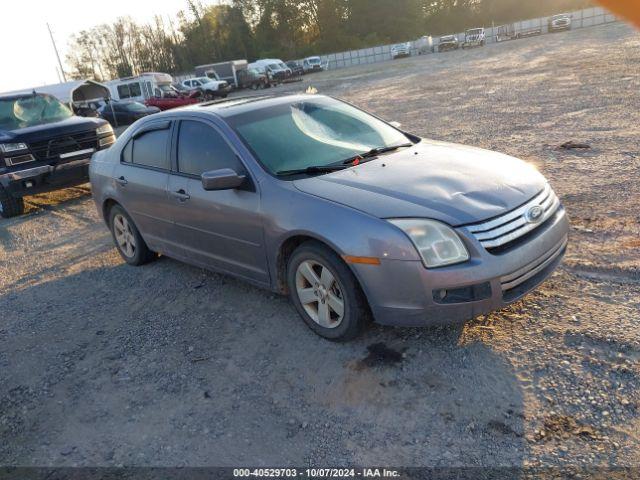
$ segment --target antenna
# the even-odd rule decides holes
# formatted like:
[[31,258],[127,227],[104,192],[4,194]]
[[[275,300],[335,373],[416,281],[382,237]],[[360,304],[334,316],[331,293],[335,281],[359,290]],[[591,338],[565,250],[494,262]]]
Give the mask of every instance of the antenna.
[[62,75],[63,81],[66,82],[66,76],[62,65],[57,47],[50,27],[48,23],[46,23],[50,36],[53,46],[57,59],[59,66],[60,71]]

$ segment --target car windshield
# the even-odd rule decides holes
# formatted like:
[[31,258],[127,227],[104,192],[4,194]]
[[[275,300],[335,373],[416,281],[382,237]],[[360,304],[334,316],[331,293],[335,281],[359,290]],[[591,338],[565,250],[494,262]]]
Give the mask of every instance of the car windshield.
[[316,98],[307,100],[260,109],[230,117],[228,121],[266,169],[275,174],[279,172],[302,169],[312,166],[324,166],[336,164],[375,148],[407,144],[409,140],[404,134],[380,120],[347,104],[331,98]]
[[476,35],[481,33],[482,31],[482,29],[472,29],[467,31],[467,34],[472,35]]
[[269,64],[268,67],[272,70],[273,70],[277,71],[282,69],[280,65],[275,63],[273,64]]
[[213,80],[207,77],[200,77],[195,79],[197,80],[204,84],[205,83],[209,83]]
[[71,110],[54,97],[40,94],[8,99],[0,99],[0,129],[5,130],[14,130],[39,125],[60,121],[73,116]]
[[557,14],[559,15],[555,15],[551,18],[554,20],[566,18],[567,14]]
[[311,64],[319,64],[320,62],[320,58],[318,57],[311,57],[310,59],[309,57],[307,61]]

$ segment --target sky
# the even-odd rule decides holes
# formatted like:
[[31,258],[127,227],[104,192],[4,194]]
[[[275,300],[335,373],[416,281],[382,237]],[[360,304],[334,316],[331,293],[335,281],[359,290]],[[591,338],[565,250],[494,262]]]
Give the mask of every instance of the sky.
[[63,64],[70,36],[79,31],[103,23],[108,23],[121,16],[129,16],[140,22],[150,21],[155,14],[175,17],[178,11],[186,9],[186,0],[110,0],[106,2],[92,2],[84,0],[9,0],[2,3],[2,26],[0,30],[0,45],[2,45],[2,67],[0,71],[0,92],[23,89],[47,84],[58,83],[57,62],[55,54],[46,24],[50,24]]

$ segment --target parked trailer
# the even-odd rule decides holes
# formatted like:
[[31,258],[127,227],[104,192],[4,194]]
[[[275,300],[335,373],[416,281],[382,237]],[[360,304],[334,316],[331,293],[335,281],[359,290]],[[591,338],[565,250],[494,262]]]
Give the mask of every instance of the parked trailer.
[[[238,73],[243,70],[246,70],[248,66],[248,61],[243,59],[204,65],[202,65],[195,67],[195,73],[196,77],[208,76],[215,79],[216,75],[221,80],[227,81],[227,83],[239,89],[240,82],[238,77]],[[215,75],[211,75],[214,71]]]
[[503,41],[517,39],[541,35],[542,33],[542,27],[534,27],[521,29],[517,29],[514,24],[507,24],[496,27],[496,42],[501,42]]
[[516,32],[514,24],[507,24],[496,27],[496,42],[500,42],[508,40],[512,40],[516,38]]

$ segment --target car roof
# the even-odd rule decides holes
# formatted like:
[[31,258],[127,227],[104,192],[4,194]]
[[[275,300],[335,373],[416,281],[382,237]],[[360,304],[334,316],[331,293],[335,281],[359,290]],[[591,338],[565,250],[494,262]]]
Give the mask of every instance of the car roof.
[[270,95],[266,95],[239,97],[218,101],[197,104],[181,108],[179,111],[210,112],[224,118],[233,116],[254,110],[276,106],[290,104],[301,101],[316,98],[327,98],[326,96],[314,94],[291,94],[278,96]]
[[[16,93],[12,94],[0,94],[0,100],[14,100],[32,97],[35,93]],[[46,93],[35,92],[36,96],[42,96],[51,97],[53,96]]]

